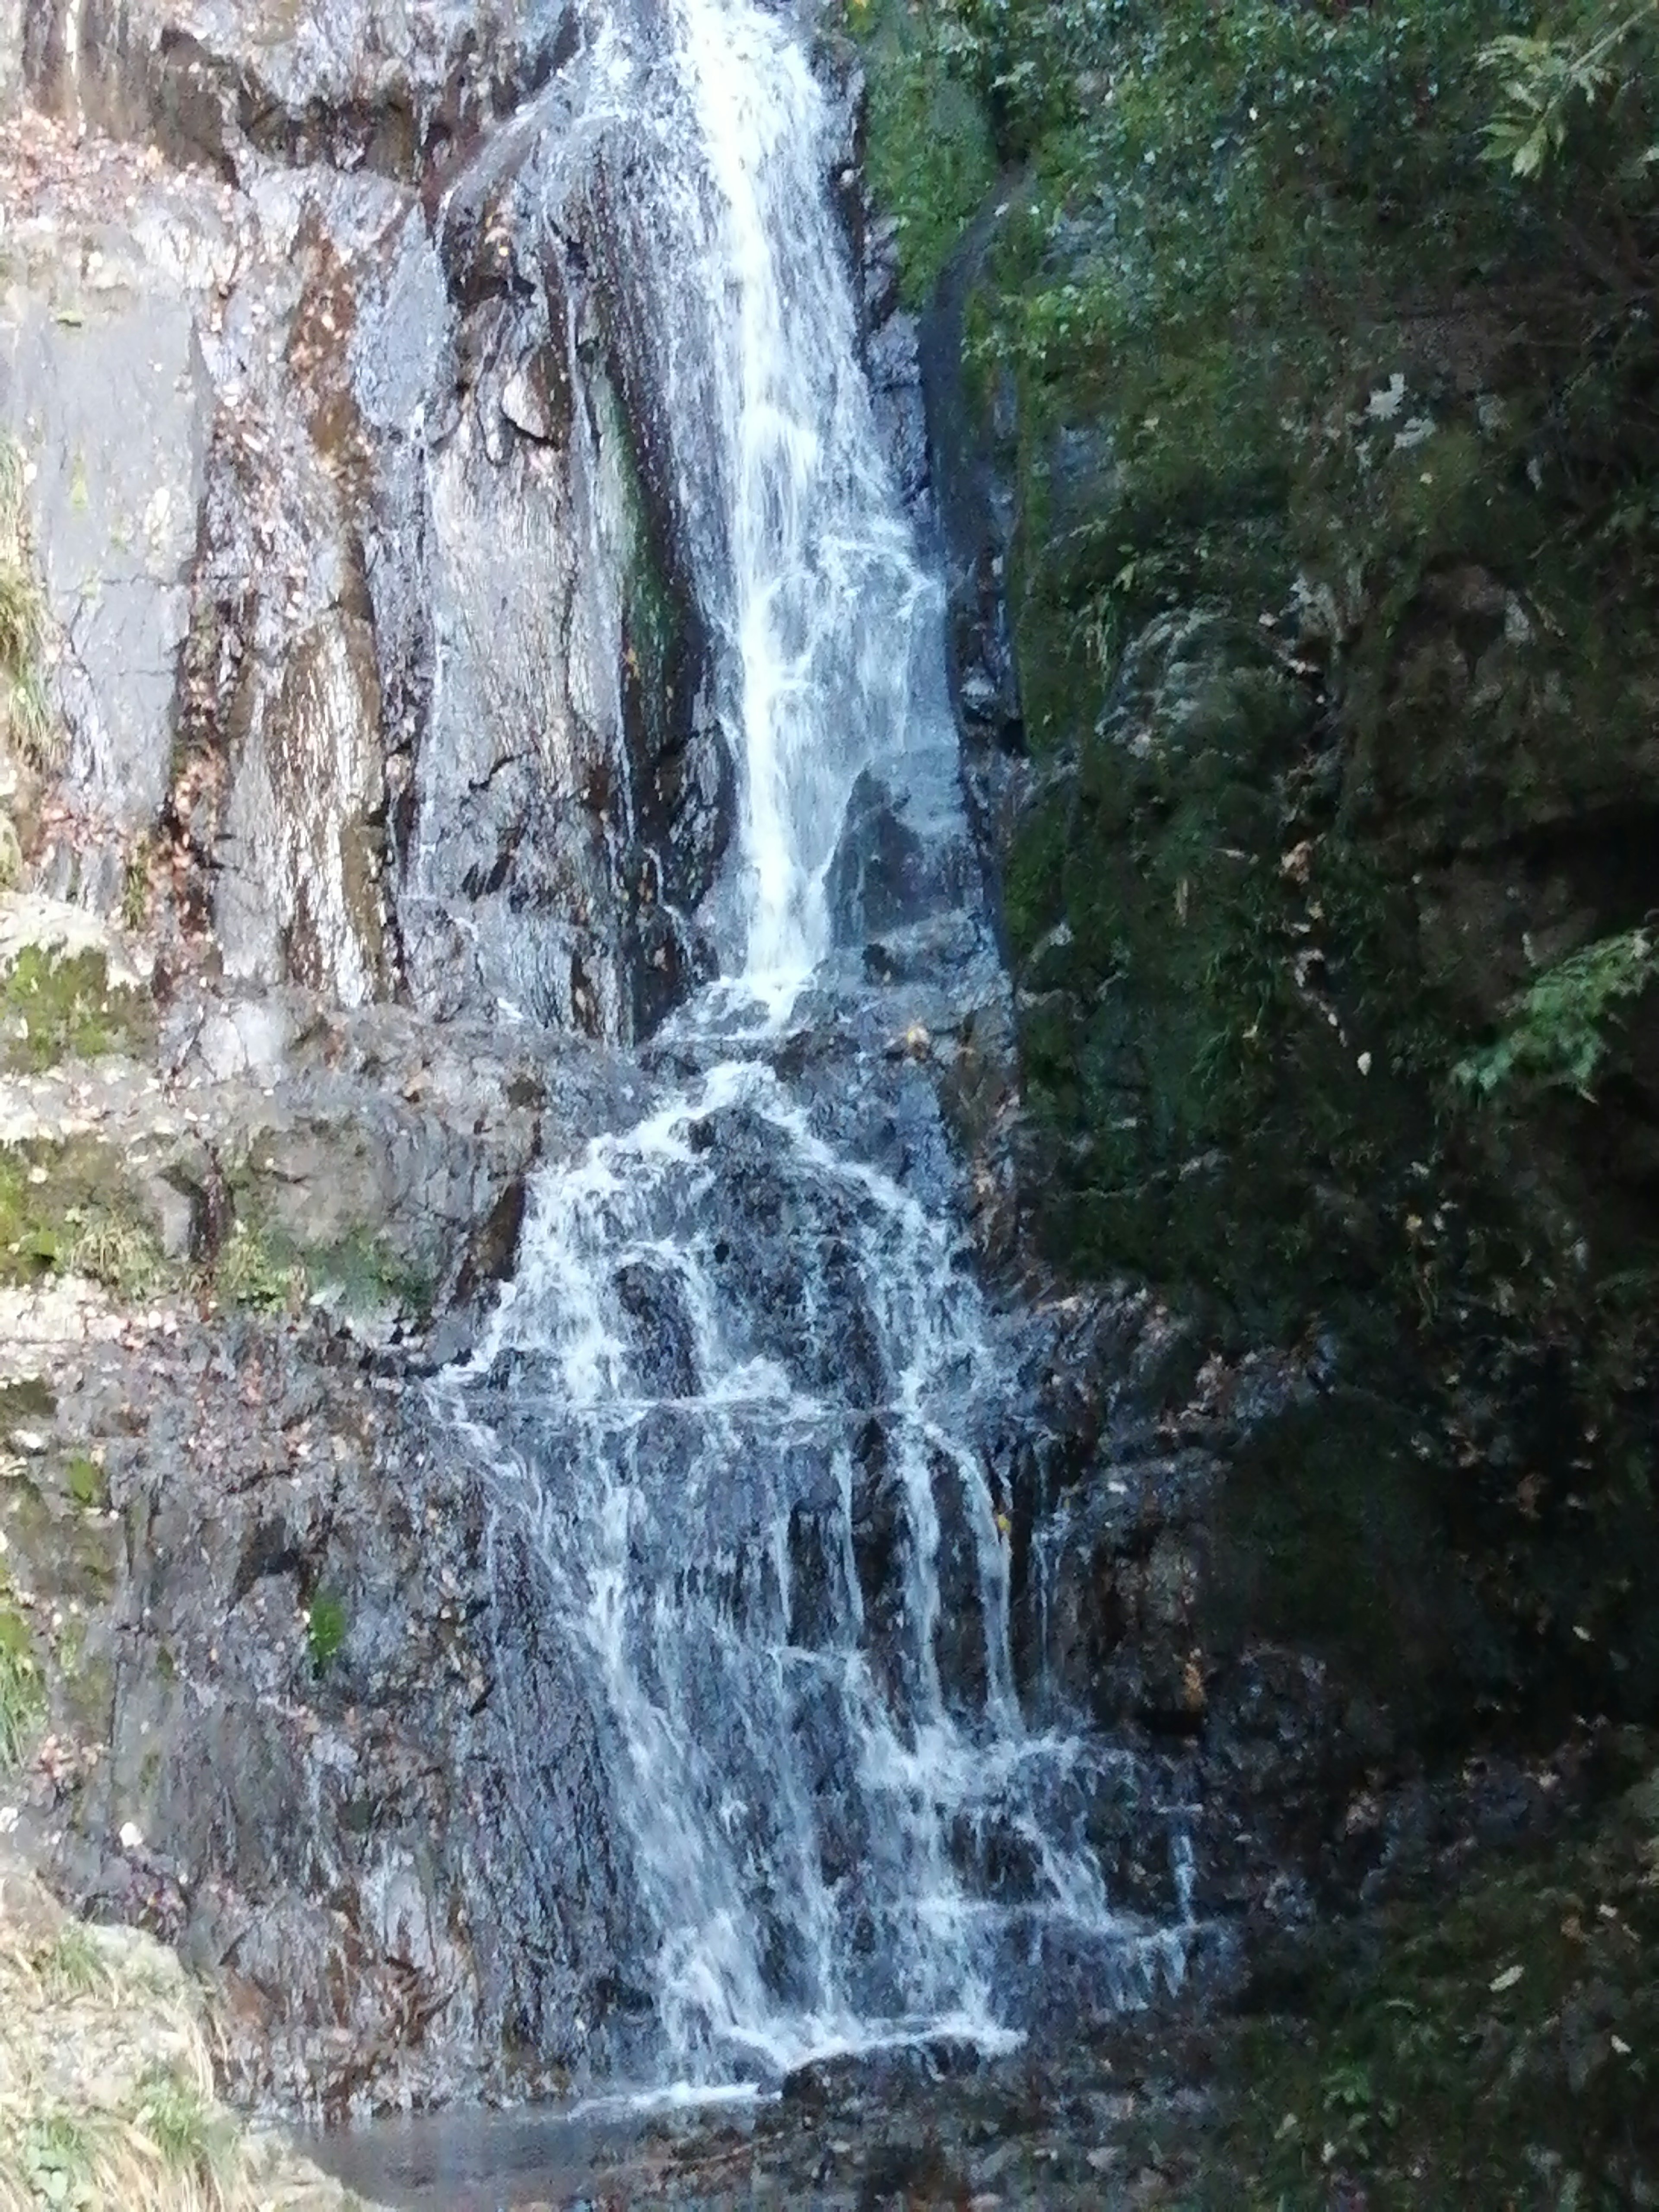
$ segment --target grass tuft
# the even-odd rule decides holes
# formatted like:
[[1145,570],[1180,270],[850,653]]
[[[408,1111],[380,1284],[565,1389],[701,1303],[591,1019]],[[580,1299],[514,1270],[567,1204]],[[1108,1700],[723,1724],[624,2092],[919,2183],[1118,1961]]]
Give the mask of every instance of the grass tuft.
[[0,736],[34,766],[43,769],[56,765],[60,750],[44,689],[43,665],[47,635],[47,615],[44,596],[33,562],[24,504],[23,456],[14,441],[0,437]]

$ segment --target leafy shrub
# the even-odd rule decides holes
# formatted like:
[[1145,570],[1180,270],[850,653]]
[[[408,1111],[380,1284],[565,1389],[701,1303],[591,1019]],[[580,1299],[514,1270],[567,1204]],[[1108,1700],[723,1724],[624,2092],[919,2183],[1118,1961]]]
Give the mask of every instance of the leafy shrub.
[[1509,1004],[1505,1027],[1494,1044],[1461,1060],[1453,1073],[1458,1084],[1484,1097],[1520,1079],[1571,1089],[1589,1100],[1590,1083],[1606,1053],[1607,1030],[1618,1004],[1640,995],[1659,970],[1659,948],[1649,929],[1640,928],[1599,940],[1549,968]]

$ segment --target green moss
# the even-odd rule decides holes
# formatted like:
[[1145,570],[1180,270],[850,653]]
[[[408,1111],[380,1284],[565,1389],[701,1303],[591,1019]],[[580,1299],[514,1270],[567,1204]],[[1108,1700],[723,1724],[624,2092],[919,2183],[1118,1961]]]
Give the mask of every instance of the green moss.
[[108,1504],[107,1479],[101,1463],[84,1453],[73,1455],[67,1463],[65,1477],[70,1495],[77,1505],[88,1510],[101,1510]]
[[53,1418],[58,1407],[55,1395],[42,1376],[26,1376],[0,1383],[0,1435],[9,1445],[17,1429],[23,1426],[33,1427]]
[[0,739],[39,767],[52,765],[58,750],[57,736],[46,700],[43,670],[47,625],[46,605],[32,556],[27,518],[22,453],[13,440],[0,434]]
[[249,1222],[237,1221],[214,1262],[210,1278],[215,1295],[226,1303],[266,1313],[298,1312],[308,1294],[309,1285],[304,1265],[283,1243]]
[[307,1611],[307,1644],[313,1670],[319,1677],[326,1674],[343,1648],[349,1630],[349,1619],[343,1601],[336,1595],[321,1590],[313,1596]]
[[960,28],[947,13],[906,7],[896,0],[869,0],[849,9],[849,21],[866,54],[869,74],[866,176],[876,201],[895,221],[903,304],[914,309],[924,307],[953,247],[975,215],[995,179],[996,158],[988,123],[975,89],[957,65],[963,52]]
[[392,1307],[423,1319],[430,1311],[437,1290],[431,1272],[397,1249],[382,1231],[360,1226],[324,1245],[301,1242],[263,1218],[252,1199],[249,1211],[237,1220],[207,1276],[211,1292],[222,1302],[259,1312],[298,1314],[313,1298],[351,1315],[369,1315]]
[[430,1316],[437,1289],[431,1272],[397,1249],[383,1234],[361,1228],[325,1248],[307,1248],[301,1255],[307,1279],[315,1292],[333,1295],[348,1313],[369,1314],[392,1307],[418,1319]]
[[11,1771],[21,1765],[31,1749],[44,1718],[46,1701],[44,1683],[33,1651],[33,1641],[27,1622],[13,1607],[0,1606],[0,1771]]
[[51,948],[25,946],[0,982],[0,1070],[40,1073],[67,1058],[91,1059],[115,1052],[138,1054],[146,1049],[154,1032],[153,1010],[142,993],[109,982],[106,956],[90,949],[68,957]]
[[60,1273],[88,1276],[125,1300],[154,1296],[169,1279],[169,1272],[143,1205],[126,1179],[125,1163],[113,1149],[94,1139],[74,1139],[60,1144],[41,1139],[0,1147],[0,1281],[28,1284]]

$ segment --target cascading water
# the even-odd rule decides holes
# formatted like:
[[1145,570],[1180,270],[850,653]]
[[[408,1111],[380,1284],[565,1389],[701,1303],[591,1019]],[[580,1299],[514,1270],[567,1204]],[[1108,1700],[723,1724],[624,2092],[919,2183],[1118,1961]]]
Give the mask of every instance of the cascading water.
[[[1120,1998],[1181,1967],[1180,1906],[1163,1926],[1115,1911],[1100,1859],[1133,1762],[1086,1738],[1027,1732],[1010,1663],[1007,1510],[990,1450],[1007,1395],[957,1217],[957,1177],[926,1074],[883,1047],[894,1007],[834,959],[834,879],[859,779],[877,774],[910,850],[966,851],[943,672],[940,607],[886,474],[862,372],[848,271],[825,184],[830,131],[823,98],[790,25],[749,0],[671,0],[660,18],[606,21],[593,34],[595,98],[628,113],[632,158],[621,251],[645,323],[725,732],[741,781],[741,851],[726,892],[742,958],[639,1062],[650,1110],[538,1180],[512,1280],[470,1358],[440,1386],[489,1467],[497,1512],[530,1527],[546,1607],[596,1717],[653,2019],[641,2064],[700,2081],[772,2075],[817,2053],[951,2031],[994,2044],[1079,1980]],[[787,1023],[809,982],[817,1028],[791,1037]]]

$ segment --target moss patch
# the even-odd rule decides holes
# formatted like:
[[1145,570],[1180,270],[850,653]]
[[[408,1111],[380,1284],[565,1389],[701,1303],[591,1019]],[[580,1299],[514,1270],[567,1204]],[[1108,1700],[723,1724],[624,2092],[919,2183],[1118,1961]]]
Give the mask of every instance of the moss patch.
[[903,304],[914,309],[924,306],[952,248],[979,207],[996,175],[996,153],[986,112],[969,75],[955,64],[965,51],[961,24],[949,11],[908,7],[893,0],[854,0],[848,18],[868,61],[866,173],[872,194],[895,223]]
[[143,1054],[154,1038],[154,1010],[143,993],[110,982],[106,956],[92,949],[68,957],[49,948],[26,945],[0,982],[0,1071],[39,1073],[68,1058],[90,1059],[116,1052]]
[[0,1281],[27,1285],[61,1273],[86,1275],[124,1298],[142,1299],[163,1287],[172,1273],[163,1257],[146,1210],[127,1180],[124,1164],[112,1148],[94,1139],[79,1138],[59,1143],[42,1139],[0,1147]]

